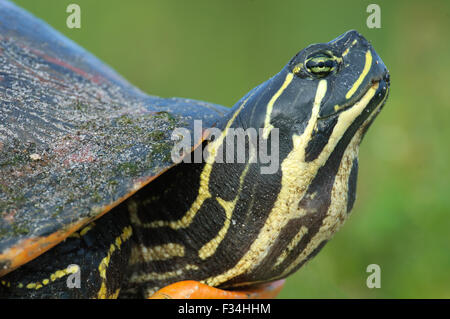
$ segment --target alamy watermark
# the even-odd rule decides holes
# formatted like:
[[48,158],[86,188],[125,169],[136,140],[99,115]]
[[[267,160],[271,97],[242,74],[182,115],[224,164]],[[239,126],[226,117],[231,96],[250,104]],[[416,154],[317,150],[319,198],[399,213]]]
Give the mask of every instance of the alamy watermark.
[[381,28],[381,9],[379,5],[377,4],[369,4],[367,7],[366,12],[371,14],[367,17],[366,24],[369,29],[377,28]]
[[248,128],[244,130],[243,128],[229,128],[223,131],[217,128],[207,128],[209,142],[203,150],[200,146],[195,149],[190,157],[189,155],[194,147],[192,142],[201,140],[204,131],[201,120],[194,120],[194,139],[192,138],[191,131],[185,128],[176,128],[172,133],[171,139],[177,141],[171,153],[172,161],[175,163],[185,162],[186,163],[200,163],[204,162],[211,163],[214,161],[216,163],[260,163],[260,174],[273,174],[277,172],[279,168],[279,128],[272,128],[267,139],[263,137],[263,129]]
[[70,13],[66,20],[66,26],[71,29],[77,28],[77,29],[81,28],[81,9],[79,5],[77,4],[69,4],[66,9],[66,13]]
[[371,264],[367,266],[366,271],[367,273],[371,273],[367,278],[366,283],[367,287],[371,289],[376,288],[381,288],[381,267],[377,264]]
[[77,288],[81,288],[81,272],[80,267],[76,264],[70,264],[66,269],[69,274],[66,280],[66,286],[70,289]]

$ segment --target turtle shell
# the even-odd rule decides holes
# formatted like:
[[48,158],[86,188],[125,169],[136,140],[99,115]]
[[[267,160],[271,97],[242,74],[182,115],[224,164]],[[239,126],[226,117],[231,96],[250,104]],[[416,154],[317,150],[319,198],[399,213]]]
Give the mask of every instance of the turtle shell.
[[145,94],[130,84],[102,62],[34,16],[6,1],[0,1],[0,276],[5,274],[43,253],[84,225],[99,217],[124,200],[173,165],[170,156],[173,144],[171,133],[175,128],[183,127],[193,131],[193,120],[202,120],[203,127],[211,126],[226,113],[227,108],[218,105],[186,99],[172,98],[166,99]]

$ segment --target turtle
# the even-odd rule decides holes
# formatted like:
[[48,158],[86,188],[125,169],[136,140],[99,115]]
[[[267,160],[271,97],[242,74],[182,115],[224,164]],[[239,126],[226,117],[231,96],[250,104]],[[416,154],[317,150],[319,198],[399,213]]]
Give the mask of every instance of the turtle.
[[263,296],[256,291],[279,290],[280,281],[296,271],[317,254],[348,217],[355,201],[359,145],[367,130],[382,109],[389,93],[390,75],[385,65],[370,43],[353,29],[328,42],[309,45],[288,61],[277,74],[251,90],[231,108],[212,103],[182,98],[163,98],[146,94],[129,83],[104,63],[33,15],[7,1],[1,1],[0,9],[0,296],[5,298],[128,298],[171,297],[169,291],[183,291],[183,282],[199,288],[206,287],[232,298]]

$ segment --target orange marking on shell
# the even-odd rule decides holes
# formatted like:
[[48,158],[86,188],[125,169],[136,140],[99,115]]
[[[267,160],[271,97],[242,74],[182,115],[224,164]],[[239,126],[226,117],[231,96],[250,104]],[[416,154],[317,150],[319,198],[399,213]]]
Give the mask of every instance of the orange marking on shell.
[[259,285],[253,288],[246,290],[240,290],[232,291],[224,290],[206,285],[196,281],[182,281],[167,286],[159,290],[147,299],[268,299],[275,298],[281,290],[284,284],[285,280],[280,280]]
[[0,277],[4,275],[39,256],[39,255],[53,247],[66,238],[72,233],[81,227],[85,223],[82,221],[72,225],[67,229],[63,231],[58,231],[50,235],[45,237],[31,238],[20,241],[17,245],[10,248],[0,255],[0,264],[6,262],[8,267],[4,269],[0,269]]
[[[46,237],[29,238],[21,241],[16,245],[10,248],[6,249],[4,253],[0,254],[0,264],[4,263],[8,266],[0,270],[0,277],[10,272],[24,264],[32,260],[56,245],[65,239],[74,232],[89,223],[99,218],[134,194],[138,190],[136,189],[131,191],[126,195],[108,205],[102,207],[101,213],[92,218],[84,219],[71,225],[67,228],[56,232]],[[154,176],[147,177],[145,181],[140,186],[142,187],[146,185],[165,171],[165,170]]]
[[[67,228],[56,232],[46,237],[38,237],[25,239],[21,241],[16,245],[7,249],[2,253],[0,255],[0,265],[4,263],[7,267],[0,269],[0,277],[1,277],[36,258],[62,241],[79,229],[89,223],[99,218],[112,209],[133,195],[140,189],[148,184],[173,166],[172,165],[152,176],[143,177],[136,181],[132,190],[124,196],[110,204],[102,207],[101,212],[94,217],[81,220],[71,225]],[[203,140],[205,140],[208,134],[207,130],[203,132],[201,139],[193,148],[194,149],[200,145]]]
[[40,51],[35,49],[31,49],[32,52],[41,57],[49,62],[63,67],[68,69],[77,74],[93,82],[93,83],[100,84],[103,80],[102,76],[96,75],[92,75],[85,71],[79,68],[73,66],[57,58],[52,57]]

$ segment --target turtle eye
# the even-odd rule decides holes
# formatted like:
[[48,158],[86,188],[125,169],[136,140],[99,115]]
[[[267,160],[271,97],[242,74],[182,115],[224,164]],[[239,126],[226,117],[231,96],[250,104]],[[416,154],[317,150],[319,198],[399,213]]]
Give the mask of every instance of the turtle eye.
[[324,77],[336,69],[337,63],[336,64],[336,59],[327,55],[322,54],[318,54],[306,59],[305,64],[305,66],[309,73],[319,77]]

